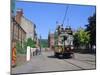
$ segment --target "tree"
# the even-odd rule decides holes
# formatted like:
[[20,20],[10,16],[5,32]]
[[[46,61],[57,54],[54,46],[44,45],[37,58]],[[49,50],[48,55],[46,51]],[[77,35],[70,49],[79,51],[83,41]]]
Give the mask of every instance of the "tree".
[[96,13],[94,13],[92,17],[91,15],[88,19],[88,24],[86,26],[86,31],[89,31],[90,37],[90,44],[92,45],[96,45]]
[[77,32],[73,35],[74,39],[73,42],[76,48],[77,47],[80,45],[79,41],[78,32]]
[[79,29],[78,30],[74,35],[74,45],[79,46],[85,46],[89,43],[90,39],[90,35],[89,32],[84,30],[84,29],[81,28]]
[[28,38],[27,41],[27,46],[29,46],[33,48],[35,47],[36,43],[33,39],[32,41],[32,38]]
[[87,32],[82,29],[80,30],[79,31],[79,36],[80,44],[83,45],[87,45],[88,44],[90,39],[90,35],[87,33],[89,32]]

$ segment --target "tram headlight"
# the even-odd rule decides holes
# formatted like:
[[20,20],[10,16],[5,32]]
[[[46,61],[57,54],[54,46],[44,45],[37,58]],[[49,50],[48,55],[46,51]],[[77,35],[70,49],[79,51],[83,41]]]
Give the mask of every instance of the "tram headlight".
[[71,47],[71,49],[74,49],[74,47]]

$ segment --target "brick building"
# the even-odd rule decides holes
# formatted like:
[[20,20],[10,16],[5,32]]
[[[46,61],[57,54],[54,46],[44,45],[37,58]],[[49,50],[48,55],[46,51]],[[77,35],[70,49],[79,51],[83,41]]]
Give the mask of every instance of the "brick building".
[[35,40],[37,39],[36,29],[35,31],[36,28],[36,25],[29,20],[25,17],[24,18],[23,11],[22,9],[18,9],[16,13],[16,15],[15,20],[16,20],[18,24],[20,24],[21,27],[25,30],[26,34],[26,40],[27,38],[31,38]]
[[11,45],[13,49],[14,45],[16,45],[17,41],[18,42],[22,45],[23,41],[24,41],[26,36],[26,32],[24,30],[16,21],[13,15],[11,18]]
[[50,49],[53,49],[54,47],[55,42],[54,41],[54,34],[53,33],[49,33],[48,38],[48,44]]

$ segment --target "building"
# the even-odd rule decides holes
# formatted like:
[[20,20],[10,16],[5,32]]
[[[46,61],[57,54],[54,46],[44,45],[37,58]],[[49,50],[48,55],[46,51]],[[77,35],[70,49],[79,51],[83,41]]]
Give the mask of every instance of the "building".
[[54,47],[55,42],[54,41],[54,34],[53,33],[49,33],[48,38],[48,44],[50,49],[53,49]]
[[24,30],[16,21],[13,15],[11,18],[11,47],[12,45],[11,50],[15,45],[16,47],[16,45],[18,41],[21,45],[22,46],[23,41],[24,41],[26,36],[26,32]]
[[26,34],[26,39],[31,38],[35,40],[36,42],[37,36],[36,32],[35,28],[36,30],[36,25],[29,20],[25,17],[23,15],[23,11],[24,10],[20,9],[18,11],[17,9],[15,20],[16,20],[18,24],[20,24],[21,27],[25,30]]

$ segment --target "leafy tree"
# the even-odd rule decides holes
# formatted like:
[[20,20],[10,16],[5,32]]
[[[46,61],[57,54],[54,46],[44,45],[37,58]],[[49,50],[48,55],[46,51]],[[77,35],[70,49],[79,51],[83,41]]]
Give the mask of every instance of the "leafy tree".
[[96,13],[94,13],[94,15],[89,17],[88,20],[88,24],[86,26],[86,31],[89,31],[90,37],[90,44],[92,45],[96,44]]
[[36,43],[33,39],[32,41],[32,38],[28,38],[27,41],[27,46],[29,46],[33,48],[35,47]]
[[81,45],[79,46],[85,46],[89,43],[90,39],[90,35],[89,32],[85,31],[85,30],[81,28],[79,29],[78,30],[74,35],[74,44],[77,46]]
[[87,33],[89,32],[87,32],[82,29],[80,30],[79,31],[79,37],[80,43],[81,45],[85,45],[89,43],[90,37],[91,36]]
[[73,35],[74,39],[73,42],[76,47],[78,47],[80,45],[79,41],[78,32],[77,32]]

